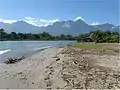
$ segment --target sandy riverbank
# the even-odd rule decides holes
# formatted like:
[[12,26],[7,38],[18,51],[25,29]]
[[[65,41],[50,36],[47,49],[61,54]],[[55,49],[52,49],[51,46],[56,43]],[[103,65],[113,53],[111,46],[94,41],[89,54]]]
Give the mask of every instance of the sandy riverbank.
[[[46,67],[51,64],[57,59],[53,57],[55,57],[62,49],[63,48],[50,48],[48,49],[47,49],[41,52],[26,59],[22,60],[22,61],[15,64],[0,64],[0,88],[22,88],[20,89],[27,88],[43,88],[47,87],[44,81],[45,75],[44,76],[46,68]],[[44,84],[41,84],[42,83]]]
[[80,49],[64,47],[60,48],[50,48],[43,51],[26,59],[22,60],[22,61],[15,64],[0,64],[0,87],[1,89],[5,88],[18,89],[37,89],[37,88],[41,89],[45,89],[50,88],[57,89],[62,88],[60,89],[65,89],[69,88],[70,89],[74,88],[85,89],[89,88],[90,89],[101,89],[120,88],[120,75],[119,71],[120,69],[120,65],[119,56],[117,52],[110,54],[106,53],[102,54],[100,53],[96,54],[89,51],[84,51]]

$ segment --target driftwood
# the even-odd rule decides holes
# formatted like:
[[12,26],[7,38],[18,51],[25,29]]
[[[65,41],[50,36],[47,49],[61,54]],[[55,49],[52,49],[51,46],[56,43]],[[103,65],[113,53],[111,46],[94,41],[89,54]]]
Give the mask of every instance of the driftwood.
[[15,64],[16,62],[20,62],[22,60],[26,58],[23,56],[21,57],[13,58],[9,58],[3,63],[10,64]]

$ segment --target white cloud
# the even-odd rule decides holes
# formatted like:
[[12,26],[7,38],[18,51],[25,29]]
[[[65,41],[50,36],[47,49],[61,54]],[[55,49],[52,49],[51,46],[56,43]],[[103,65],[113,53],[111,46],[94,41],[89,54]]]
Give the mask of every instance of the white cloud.
[[75,18],[74,21],[79,20],[80,19],[84,21],[84,18],[80,16],[79,16]]
[[28,23],[33,25],[41,27],[39,26],[46,26],[51,25],[55,22],[60,21],[57,19],[51,20],[39,19],[34,18],[30,17],[26,17],[23,19],[22,20]]
[[[35,26],[39,26],[38,27],[51,25],[56,22],[61,20],[57,19],[48,20],[44,19],[40,19],[29,17],[25,17],[25,18],[18,20],[9,20],[0,18],[0,22],[7,23],[11,24],[12,23],[19,21],[21,21],[21,20],[26,22]],[[82,16],[77,16],[79,17],[76,17],[73,21],[79,20],[80,19],[84,21],[84,18],[80,17]],[[98,25],[103,23],[98,22],[94,22],[89,25]],[[63,26],[69,28],[70,27],[69,23],[68,23]],[[106,23],[105,21],[104,23]]]
[[0,22],[12,24],[11,23],[17,22],[17,20],[8,20],[0,18]]
[[9,20],[0,18],[0,22],[7,23],[11,24],[12,23],[19,21],[24,21],[28,23],[33,25],[41,27],[39,26],[46,26],[51,25],[55,22],[60,21],[58,19],[48,20],[42,19],[38,19],[30,17],[25,17],[25,18],[18,20]]
[[101,23],[97,22],[93,22],[93,23],[89,25],[99,25]]

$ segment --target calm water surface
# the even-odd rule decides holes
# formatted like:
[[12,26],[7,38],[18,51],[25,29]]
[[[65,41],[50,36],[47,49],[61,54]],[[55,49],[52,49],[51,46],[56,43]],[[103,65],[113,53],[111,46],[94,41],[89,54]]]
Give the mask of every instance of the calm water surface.
[[0,41],[0,61],[4,60],[9,57],[15,57],[24,56],[28,56],[43,49],[47,47],[48,47],[52,46],[50,47],[64,46],[71,43],[75,43],[77,41]]

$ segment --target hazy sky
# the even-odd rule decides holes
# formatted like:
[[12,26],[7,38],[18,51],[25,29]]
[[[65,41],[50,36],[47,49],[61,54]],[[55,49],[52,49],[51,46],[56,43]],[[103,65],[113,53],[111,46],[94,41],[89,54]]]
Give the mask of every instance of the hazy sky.
[[91,24],[105,23],[106,22],[113,24],[118,24],[118,20],[120,20],[118,17],[119,13],[119,4],[120,4],[119,0],[0,0],[0,21],[7,21],[8,19],[8,22],[18,20],[24,19],[32,22],[32,20],[38,22],[36,23],[40,23],[39,21],[47,22],[47,21],[52,23],[52,22],[60,20],[69,20],[67,19],[73,20],[78,17],[79,18],[83,17],[82,18],[86,23]]

